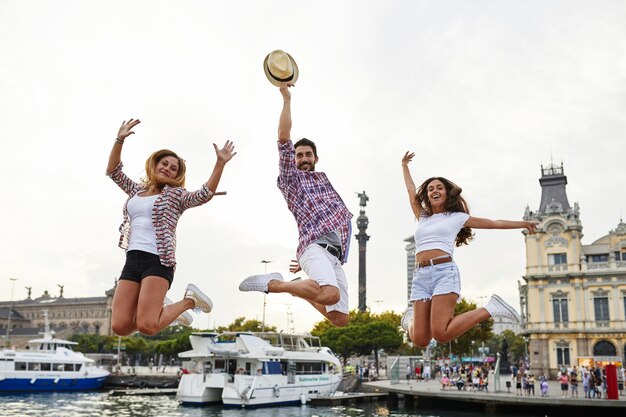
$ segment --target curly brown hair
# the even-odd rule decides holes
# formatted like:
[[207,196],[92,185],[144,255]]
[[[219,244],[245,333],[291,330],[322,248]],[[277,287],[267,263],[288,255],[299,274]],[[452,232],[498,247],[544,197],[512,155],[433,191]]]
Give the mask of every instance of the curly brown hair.
[[[422,183],[419,187],[415,197],[417,203],[426,217],[433,215],[433,210],[428,197],[428,185],[435,180],[442,182],[446,190],[445,212],[457,212],[470,213],[468,204],[461,195],[462,189],[454,183],[442,177],[431,177]],[[470,227],[465,226],[458,232],[456,239],[456,246],[458,247],[464,244],[468,244],[473,239],[474,235]]]

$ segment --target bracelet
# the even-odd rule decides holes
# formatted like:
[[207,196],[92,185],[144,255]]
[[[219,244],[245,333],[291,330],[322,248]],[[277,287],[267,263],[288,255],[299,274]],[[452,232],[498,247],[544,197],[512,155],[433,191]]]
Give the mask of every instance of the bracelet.
[[123,140],[118,137],[117,137],[115,141],[115,142],[121,144],[119,145],[123,145],[124,144],[124,140]]

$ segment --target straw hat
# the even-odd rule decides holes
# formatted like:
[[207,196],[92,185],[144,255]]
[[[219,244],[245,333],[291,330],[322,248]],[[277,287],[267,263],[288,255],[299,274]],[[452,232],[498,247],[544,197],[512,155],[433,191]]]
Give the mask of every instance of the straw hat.
[[288,54],[281,50],[274,50],[267,55],[263,64],[265,73],[269,81],[276,86],[280,86],[282,82],[287,82],[293,84],[297,81],[299,73],[297,65],[293,58]]

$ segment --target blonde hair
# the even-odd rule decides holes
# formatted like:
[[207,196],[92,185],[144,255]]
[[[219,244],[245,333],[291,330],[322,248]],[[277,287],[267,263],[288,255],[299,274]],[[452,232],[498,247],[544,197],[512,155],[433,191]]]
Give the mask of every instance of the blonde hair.
[[[185,183],[186,168],[185,161],[174,152],[167,149],[162,149],[155,152],[147,159],[145,164],[146,176],[142,181],[149,190],[162,189],[165,184],[173,187],[184,187]],[[167,181],[164,183],[157,183],[155,170],[157,165],[163,158],[171,156],[177,159],[178,163],[178,171],[176,177]]]

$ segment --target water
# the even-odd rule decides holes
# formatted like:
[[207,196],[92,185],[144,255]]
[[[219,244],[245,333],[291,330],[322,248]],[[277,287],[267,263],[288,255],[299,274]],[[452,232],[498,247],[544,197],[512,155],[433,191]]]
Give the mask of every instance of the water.
[[[41,416],[50,417],[99,417],[103,416],[124,417],[246,417],[334,417],[342,416],[359,417],[473,417],[484,416],[484,413],[430,410],[402,410],[402,402],[399,409],[390,409],[384,402],[374,403],[362,403],[346,406],[329,407],[297,406],[249,409],[225,409],[221,406],[189,407],[179,405],[173,396],[110,396],[102,392],[92,393],[44,393],[17,395],[0,395],[0,417],[11,417]],[[504,414],[489,414],[493,417],[504,417]]]

